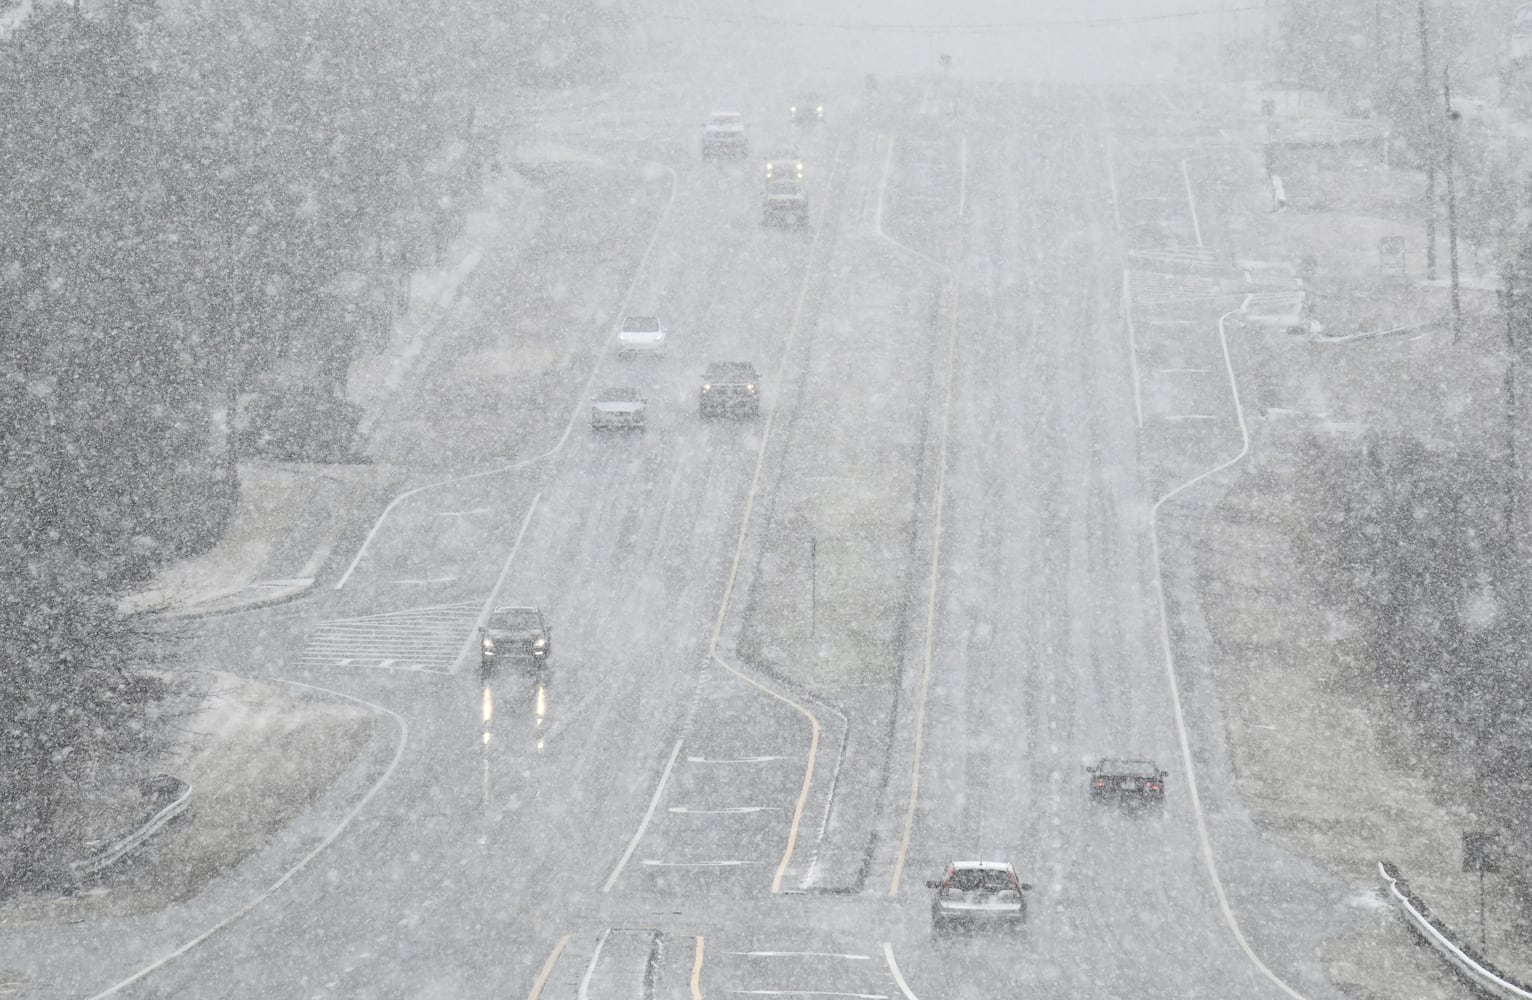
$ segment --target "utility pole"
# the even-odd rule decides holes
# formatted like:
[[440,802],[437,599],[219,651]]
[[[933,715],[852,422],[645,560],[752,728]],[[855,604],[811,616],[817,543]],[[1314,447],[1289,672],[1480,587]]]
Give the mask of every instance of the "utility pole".
[[1451,297],[1453,343],[1458,342],[1462,324],[1460,298],[1458,238],[1455,199],[1454,156],[1456,112],[1452,109],[1450,83],[1450,67],[1444,66],[1443,75],[1443,91],[1446,116],[1445,128],[1446,174],[1448,208],[1450,293]]
[[1427,281],[1436,281],[1436,256],[1435,237],[1436,233],[1435,200],[1436,146],[1437,134],[1431,109],[1435,103],[1431,96],[1432,78],[1430,67],[1428,22],[1426,0],[1418,0],[1418,24],[1422,61],[1421,97],[1427,146],[1426,239]]

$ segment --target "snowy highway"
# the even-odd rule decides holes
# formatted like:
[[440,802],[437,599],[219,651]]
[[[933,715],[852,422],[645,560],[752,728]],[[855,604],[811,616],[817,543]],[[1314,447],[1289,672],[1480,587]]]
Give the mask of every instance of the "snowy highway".
[[[548,141],[587,158],[536,166],[574,200],[537,206],[561,231],[569,252],[524,266],[522,242],[491,248],[376,435],[378,452],[412,469],[411,493],[356,533],[359,555],[338,586],[277,609],[205,622],[195,644],[208,662],[325,686],[396,713],[354,778],[377,793],[331,846],[227,929],[127,984],[115,995],[156,997],[328,997],[573,997],[799,996],[960,998],[1011,995],[1154,998],[1332,996],[1306,955],[1336,904],[1332,886],[1252,833],[1226,785],[1214,691],[1197,683],[1206,640],[1173,634],[1185,728],[1167,682],[1159,594],[1183,606],[1197,506],[1166,505],[1164,584],[1149,541],[1154,501],[1240,451],[1240,430],[1211,295],[1124,296],[1128,249],[1149,250],[1133,212],[1195,212],[1177,154],[1153,164],[1111,144],[1115,118],[1134,109],[1087,92],[921,80],[886,82],[878,110],[799,135],[815,223],[802,234],[758,225],[759,161],[701,162],[674,135],[646,144],[642,129],[580,141],[581,120],[558,121]],[[878,697],[848,682],[816,691],[754,669],[735,649],[753,578],[772,541],[763,530],[807,367],[838,344],[818,320],[834,305],[888,292],[844,283],[837,260],[892,252],[941,291],[934,312],[909,319],[929,353],[871,363],[850,397],[914,393],[926,414],[907,577],[865,584],[903,589],[907,644]],[[198,905],[113,938],[60,994],[90,995],[174,952],[242,905],[324,834],[298,828]],[[1025,933],[933,938],[925,880],[964,856],[1010,861],[1035,888]],[[554,622],[554,666],[542,681],[508,668],[480,684],[474,626],[493,603],[540,605]],[[1086,801],[1083,763],[1113,753],[1153,755],[1171,774],[1164,812],[1118,812]],[[709,360],[752,360],[764,378],[761,419],[699,421],[696,388]],[[627,381],[648,394],[652,419],[644,433],[595,437],[584,420],[593,388]],[[664,359],[616,360],[610,333],[623,313],[659,313],[673,333]],[[537,355],[551,374],[510,398],[495,378]],[[1184,750],[1194,758],[1203,814],[1193,809]],[[762,122],[781,115],[765,103],[746,112]]]

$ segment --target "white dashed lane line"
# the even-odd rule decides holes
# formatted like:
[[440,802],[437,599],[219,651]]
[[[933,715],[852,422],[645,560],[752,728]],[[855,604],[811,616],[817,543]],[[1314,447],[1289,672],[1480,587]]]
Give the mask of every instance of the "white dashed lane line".
[[309,638],[301,658],[302,665],[313,668],[360,666],[381,669],[444,672],[450,670],[465,635],[473,627],[479,608],[477,602],[408,610],[321,623]]

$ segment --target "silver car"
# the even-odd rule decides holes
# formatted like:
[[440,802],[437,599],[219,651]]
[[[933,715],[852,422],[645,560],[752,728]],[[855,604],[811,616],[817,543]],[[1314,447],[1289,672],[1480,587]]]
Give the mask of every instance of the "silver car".
[[591,424],[593,430],[626,429],[642,430],[646,427],[647,401],[636,388],[621,386],[608,388],[598,393],[592,405]]
[[942,878],[926,882],[927,887],[936,890],[932,903],[933,931],[974,930],[987,927],[1018,928],[1025,924],[1027,913],[1026,894],[1033,886],[1019,881],[1010,863],[981,861],[957,861],[949,864]]

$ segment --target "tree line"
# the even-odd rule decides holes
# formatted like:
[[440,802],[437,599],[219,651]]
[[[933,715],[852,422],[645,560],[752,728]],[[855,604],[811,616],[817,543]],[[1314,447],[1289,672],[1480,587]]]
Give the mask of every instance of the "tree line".
[[5,516],[0,517],[0,761],[0,893],[37,875],[69,844],[58,820],[91,772],[106,761],[153,751],[161,734],[144,720],[157,686],[140,669],[165,655],[154,630],[117,614],[118,599],[169,560],[202,551],[216,541],[238,498],[238,464],[249,456],[344,462],[357,459],[344,385],[352,357],[390,319],[397,280],[439,253],[471,203],[490,139],[474,126],[476,104],[533,75],[569,83],[596,75],[619,26],[614,11],[596,0],[508,5],[472,0],[426,9],[389,0],[253,0],[87,3],[38,5],[0,44],[0,452]]

